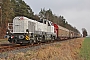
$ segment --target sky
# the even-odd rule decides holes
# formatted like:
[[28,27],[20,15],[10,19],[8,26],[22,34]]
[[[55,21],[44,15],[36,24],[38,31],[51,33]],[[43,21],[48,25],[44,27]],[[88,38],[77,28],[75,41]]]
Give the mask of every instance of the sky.
[[61,16],[59,15],[63,16],[64,16],[64,17],[68,23],[72,25],[72,26],[77,28],[80,32],[82,32],[82,28],[85,28],[90,36],[90,24],[89,26],[90,22],[90,0],[24,0],[31,8],[35,14],[38,14],[40,12],[41,8],[45,8],[46,10],[51,9],[53,13],[54,14],[58,16]]

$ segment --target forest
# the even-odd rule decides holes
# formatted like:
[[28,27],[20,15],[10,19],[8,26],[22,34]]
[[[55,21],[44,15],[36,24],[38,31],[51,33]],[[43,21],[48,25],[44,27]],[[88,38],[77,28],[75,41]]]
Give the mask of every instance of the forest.
[[73,31],[78,32],[80,32],[75,28],[77,27],[74,27],[68,23],[66,19],[65,20],[64,16],[60,15],[61,16],[56,16],[55,13],[54,14],[50,8],[47,10],[45,8],[41,8],[40,10],[41,11],[37,13],[39,14],[36,14],[33,12],[31,7],[24,2],[26,1],[20,0],[0,0],[0,38],[4,38],[2,37],[4,36],[6,32],[7,26],[8,23],[12,23],[14,17],[19,16],[24,16],[34,20],[39,20],[40,18],[44,18],[49,20],[61,26]]

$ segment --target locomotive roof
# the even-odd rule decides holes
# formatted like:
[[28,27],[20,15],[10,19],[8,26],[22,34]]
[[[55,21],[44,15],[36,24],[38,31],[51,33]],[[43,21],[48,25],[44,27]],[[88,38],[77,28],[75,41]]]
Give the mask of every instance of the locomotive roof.
[[18,16],[14,18],[14,20],[17,19],[26,20],[30,19],[29,18],[22,16]]
[[31,19],[28,18],[23,16],[18,16],[13,19],[14,20],[26,20],[31,21],[36,23],[37,22],[44,23],[45,20],[47,22],[51,25],[53,25],[52,22],[47,19],[41,19],[38,21]]

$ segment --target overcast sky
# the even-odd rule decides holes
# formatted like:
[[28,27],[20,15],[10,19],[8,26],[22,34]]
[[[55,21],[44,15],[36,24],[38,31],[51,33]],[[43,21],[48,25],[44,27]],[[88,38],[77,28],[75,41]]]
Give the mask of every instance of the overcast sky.
[[58,16],[62,15],[62,16],[66,17],[65,18],[68,22],[70,24],[73,26],[75,26],[81,33],[82,29],[81,31],[82,28],[86,28],[86,29],[89,35],[90,33],[90,0],[24,0],[32,9],[35,14],[38,14],[40,12],[41,8],[45,8],[46,10],[50,8],[54,14],[56,14]]

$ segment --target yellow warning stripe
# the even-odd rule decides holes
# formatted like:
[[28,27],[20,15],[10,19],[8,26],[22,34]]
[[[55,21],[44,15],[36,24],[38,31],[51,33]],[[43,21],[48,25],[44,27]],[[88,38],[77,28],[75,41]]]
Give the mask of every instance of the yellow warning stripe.
[[30,37],[26,35],[25,38],[26,40],[30,40]]

